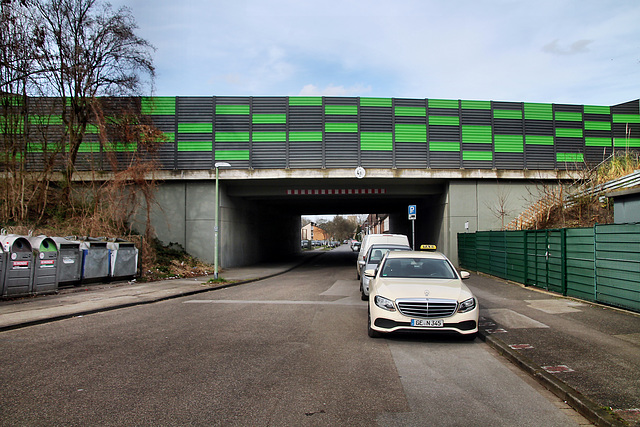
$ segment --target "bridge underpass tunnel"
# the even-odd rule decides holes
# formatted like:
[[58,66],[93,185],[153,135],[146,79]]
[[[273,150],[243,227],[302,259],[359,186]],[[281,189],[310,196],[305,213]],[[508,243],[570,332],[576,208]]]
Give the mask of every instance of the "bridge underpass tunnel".
[[[265,261],[286,258],[300,251],[301,229],[301,216],[306,215],[389,214],[389,232],[406,235],[413,241],[411,222],[408,217],[408,205],[416,205],[415,244],[435,244],[457,265],[457,232],[499,229],[525,209],[529,200],[535,200],[541,183],[522,180],[471,179],[401,178],[327,178],[307,179],[287,177],[275,179],[254,179],[250,171],[221,171],[220,197],[219,259],[221,268],[249,265]],[[183,246],[187,252],[207,262],[213,262],[215,217],[215,183],[213,179],[185,179],[166,180],[158,189],[156,199],[160,208],[154,209],[151,220],[159,238],[165,245],[173,241]],[[500,208],[509,214],[500,218],[495,214]]]
[[[418,216],[415,222],[415,241],[417,246],[423,243],[442,244],[443,222],[446,205],[446,183],[438,180],[368,180],[365,185],[359,180],[343,180],[321,179],[300,181],[282,180],[229,181],[224,184],[229,206],[236,204],[246,205],[245,210],[261,212],[256,220],[255,229],[262,234],[253,237],[254,242],[264,245],[256,256],[262,260],[285,257],[300,251],[301,228],[301,217],[311,215],[343,215],[352,214],[365,215],[373,213],[389,214],[388,232],[407,235],[412,240],[412,224],[408,217],[408,205],[417,205]],[[222,211],[221,218],[225,221],[224,212],[232,212],[227,209]]]

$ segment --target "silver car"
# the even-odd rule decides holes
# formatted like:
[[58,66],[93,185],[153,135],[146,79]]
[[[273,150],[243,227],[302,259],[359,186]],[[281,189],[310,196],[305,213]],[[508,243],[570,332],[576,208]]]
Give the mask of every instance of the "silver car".
[[[411,247],[407,245],[383,244],[375,244],[370,247],[365,256],[364,259],[359,261],[360,265],[360,271],[363,271],[371,269],[375,270],[385,254],[390,251],[412,251]],[[363,273],[360,278],[360,286],[361,298],[363,301],[368,300],[369,292],[369,287],[370,277],[366,277]]]

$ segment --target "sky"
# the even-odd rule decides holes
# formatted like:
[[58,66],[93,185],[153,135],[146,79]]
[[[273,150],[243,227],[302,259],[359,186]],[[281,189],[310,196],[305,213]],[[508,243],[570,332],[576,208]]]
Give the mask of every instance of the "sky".
[[452,99],[612,105],[640,98],[640,0],[347,0],[110,0],[114,7],[130,7],[138,25],[137,34],[155,46],[154,62],[156,70],[154,96],[343,96]]

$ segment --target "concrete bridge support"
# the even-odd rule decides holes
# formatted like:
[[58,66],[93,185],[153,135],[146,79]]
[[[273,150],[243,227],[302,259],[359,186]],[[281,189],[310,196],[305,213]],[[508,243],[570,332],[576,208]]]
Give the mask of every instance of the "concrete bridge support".
[[[299,237],[300,217],[259,202],[249,201],[228,196],[226,184],[220,183],[219,251],[221,268],[248,265],[293,254],[299,249]],[[214,252],[215,206],[215,183],[211,181],[171,181],[159,186],[156,195],[158,205],[153,211],[152,222],[159,239],[165,244],[172,242],[181,245],[190,254],[213,264]]]
[[443,235],[441,247],[445,247],[447,255],[457,265],[457,234],[482,230],[500,230],[527,208],[529,204],[538,199],[545,186],[556,186],[558,182],[552,183],[509,180],[505,181],[479,180],[451,180],[448,185],[448,189],[444,219],[442,223],[442,229]]

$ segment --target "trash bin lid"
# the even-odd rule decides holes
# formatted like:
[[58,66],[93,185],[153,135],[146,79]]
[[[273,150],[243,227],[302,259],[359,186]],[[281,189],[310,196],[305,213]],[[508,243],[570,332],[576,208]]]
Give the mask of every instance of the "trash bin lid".
[[101,241],[97,241],[83,240],[79,242],[82,249],[99,249],[103,248],[106,249],[107,247],[107,242]]
[[77,241],[69,240],[68,238],[58,237],[52,237],[52,239],[58,247],[59,250],[64,249],[74,249],[79,250],[80,243]]
[[28,239],[32,246],[34,250],[41,252],[57,252],[58,250],[55,241],[51,238],[44,235],[29,237]]
[[107,242],[107,247],[112,250],[124,249],[128,249],[136,247],[134,246],[136,245],[132,242],[122,241],[118,242]]
[[32,247],[28,240],[24,236],[16,235],[11,234],[2,236],[2,245],[5,252],[32,252]]

